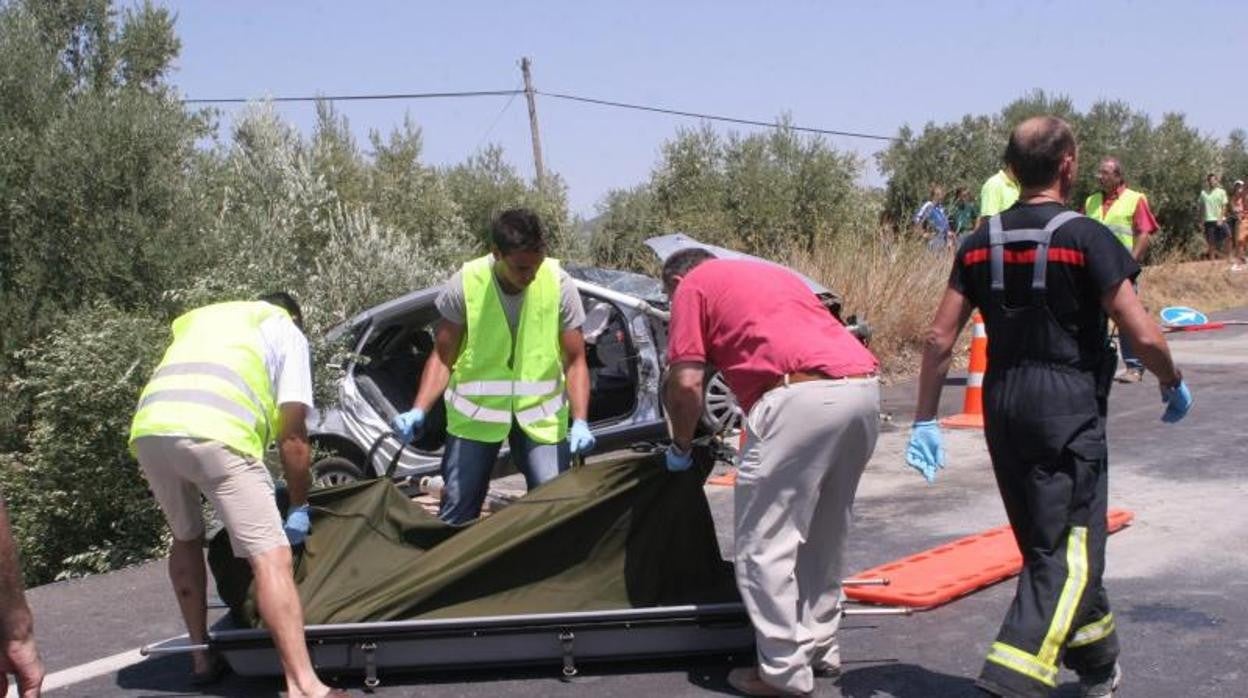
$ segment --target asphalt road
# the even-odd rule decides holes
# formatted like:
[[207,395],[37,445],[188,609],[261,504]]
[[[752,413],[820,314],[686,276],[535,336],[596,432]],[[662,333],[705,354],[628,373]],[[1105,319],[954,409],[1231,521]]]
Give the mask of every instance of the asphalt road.
[[[1237,328],[1169,337],[1197,401],[1187,420],[1176,426],[1162,425],[1155,381],[1116,387],[1111,398],[1111,505],[1135,511],[1135,524],[1110,538],[1107,582],[1123,644],[1124,697],[1147,698],[1248,696],[1248,606],[1247,512],[1245,417],[1248,413],[1248,328]],[[30,590],[42,652],[53,680],[74,682],[48,692],[52,696],[164,696],[197,694],[186,680],[190,661],[183,656],[135,660],[134,648],[183,632],[161,562],[109,574]],[[947,433],[950,464],[931,487],[902,465],[905,429],[886,428],[859,492],[850,555],[850,571],[865,569],[1005,522],[980,433]],[[859,698],[967,696],[1014,588],[1007,581],[937,609],[905,617],[859,617],[846,620],[842,637],[845,674],[838,685],[821,679],[815,693]],[[724,679],[729,667],[750,658],[714,658],[595,666],[580,683],[560,683],[556,667],[526,670],[386,675],[380,696],[675,695],[730,693]],[[230,676],[207,693],[224,696],[274,696],[282,687],[279,681]],[[887,387],[884,410],[908,425],[914,392],[913,383]],[[726,551],[730,546],[731,490],[707,487]],[[961,388],[947,388],[941,413],[958,412]],[[1057,696],[1075,696],[1074,676],[1064,671]],[[359,677],[336,677],[337,684],[359,689]],[[1218,315],[1223,318],[1248,319],[1246,310]]]

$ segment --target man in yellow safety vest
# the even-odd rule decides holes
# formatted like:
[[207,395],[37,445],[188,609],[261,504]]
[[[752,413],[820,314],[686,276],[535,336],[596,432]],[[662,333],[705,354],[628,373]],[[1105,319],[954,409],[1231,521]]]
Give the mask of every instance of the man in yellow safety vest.
[[[223,521],[235,555],[247,558],[253,571],[258,611],[272,636],[284,670],[289,695],[310,698],[349,695],[340,689],[330,689],[316,677],[307,649],[299,596],[293,577],[290,544],[300,544],[311,529],[306,495],[310,485],[310,450],[305,419],[313,404],[309,351],[298,303],[287,293],[273,293],[252,302],[219,303],[189,311],[172,322],[173,340],[141,394],[131,427],[130,445],[173,532],[169,573],[192,644],[206,643],[206,572],[203,554],[204,525],[200,502],[201,493],[208,498]],[[264,451],[276,438],[292,504],[284,526],[276,504],[274,483],[263,461]],[[194,684],[215,682],[224,668],[221,659],[205,652],[192,653]]]
[[[1107,226],[1132,255],[1136,262],[1141,264],[1152,237],[1159,227],[1144,194],[1127,187],[1120,162],[1116,158],[1106,157],[1100,161],[1097,172],[1097,178],[1100,190],[1087,197],[1084,207],[1085,215]],[[1136,356],[1125,334],[1119,333],[1119,344],[1124,368],[1115,378],[1116,382],[1135,383],[1143,380],[1144,366]],[[1135,287],[1138,294],[1138,280]]]
[[444,482],[439,517],[459,526],[477,518],[488,490],[490,476],[503,441],[509,441],[511,456],[530,490],[567,469],[571,454],[591,451],[596,440],[588,428],[589,376],[581,327],[586,316],[576,286],[556,259],[546,257],[544,226],[537,214],[525,208],[501,212],[491,225],[492,253],[467,262],[448,282],[435,303],[442,317],[435,331],[435,350],[424,366],[413,409],[396,416],[391,425],[397,437],[406,444],[413,439],[440,396],[445,399],[448,435],[441,466]]

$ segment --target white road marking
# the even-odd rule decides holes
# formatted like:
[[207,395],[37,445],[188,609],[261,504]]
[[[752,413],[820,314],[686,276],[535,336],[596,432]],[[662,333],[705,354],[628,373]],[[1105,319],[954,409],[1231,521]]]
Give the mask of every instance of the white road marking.
[[[49,674],[45,677],[42,688],[45,693],[115,672],[143,661],[146,657],[142,656],[138,647],[117,654]],[[17,691],[10,676],[10,686],[5,698],[17,698]]]

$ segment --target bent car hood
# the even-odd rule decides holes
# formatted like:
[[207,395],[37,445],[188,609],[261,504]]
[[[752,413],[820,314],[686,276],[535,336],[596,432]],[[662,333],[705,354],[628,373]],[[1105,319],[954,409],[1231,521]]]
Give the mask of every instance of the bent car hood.
[[645,240],[645,244],[655,252],[661,263],[673,254],[683,249],[692,248],[698,248],[705,249],[721,259],[740,259],[760,262],[786,269],[798,275],[816,295],[825,295],[837,297],[835,293],[816,281],[788,267],[769,260],[733,250],[699,242],[695,239],[683,233],[674,233],[653,237]]

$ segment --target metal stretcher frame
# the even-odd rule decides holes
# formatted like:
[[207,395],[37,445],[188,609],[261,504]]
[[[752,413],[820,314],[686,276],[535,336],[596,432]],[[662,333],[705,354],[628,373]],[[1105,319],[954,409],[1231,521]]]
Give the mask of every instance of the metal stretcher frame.
[[[322,672],[364,673],[366,686],[378,686],[382,671],[406,672],[423,670],[548,664],[561,666],[565,677],[577,675],[577,661],[618,661],[687,655],[754,653],[754,632],[742,603],[729,603],[614,610],[405,621],[312,625],[304,629],[314,666]],[[228,617],[212,626],[207,645],[190,645],[185,635],[142,648],[143,655],[177,654],[208,648],[221,654],[235,673],[245,676],[281,676],[282,669],[267,629],[236,629]]]
[[[304,629],[314,666],[321,671],[364,674],[366,687],[378,687],[382,670],[400,673],[425,670],[532,665],[560,665],[565,679],[578,675],[577,661],[598,662],[637,660],[679,656],[753,654],[755,633],[743,603],[733,602],[630,609],[421,620],[311,625]],[[239,628],[226,616],[211,628],[207,645],[192,645],[185,634],[142,648],[142,655],[180,654],[208,648],[221,654],[236,674],[247,676],[281,676],[282,669],[267,629]],[[897,607],[845,607],[845,616],[910,615],[911,609]],[[843,586],[888,586],[886,578],[843,579]]]

